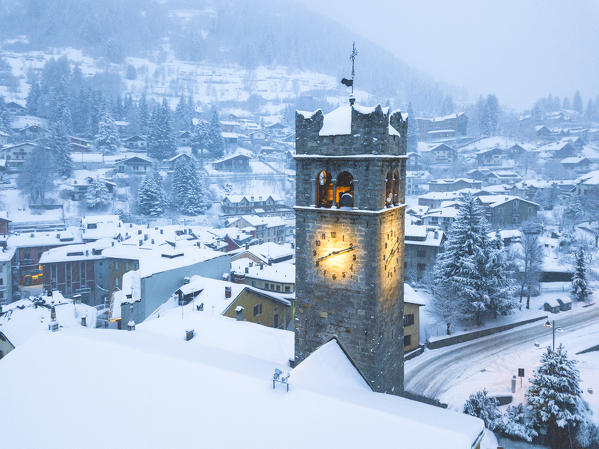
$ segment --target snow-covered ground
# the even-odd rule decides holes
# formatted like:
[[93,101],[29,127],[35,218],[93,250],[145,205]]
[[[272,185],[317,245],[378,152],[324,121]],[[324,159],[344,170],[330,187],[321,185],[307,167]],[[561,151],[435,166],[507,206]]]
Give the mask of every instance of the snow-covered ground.
[[[424,354],[406,363],[406,390],[435,397],[449,404],[450,408],[461,410],[465,401],[470,394],[483,388],[492,393],[509,393],[512,376],[517,374],[519,368],[525,368],[525,375],[521,386],[518,378],[514,402],[521,402],[528,385],[528,379],[539,363],[541,355],[547,346],[552,344],[552,329],[544,326],[544,320],[470,342],[434,350],[426,350]],[[575,354],[599,343],[599,304],[587,308],[576,307],[572,311],[551,315],[550,319],[556,319],[556,345],[563,344],[568,352],[570,357],[579,360],[584,398],[591,405],[595,420],[599,421],[599,351],[580,355]],[[595,292],[594,301],[599,303],[599,292]]]

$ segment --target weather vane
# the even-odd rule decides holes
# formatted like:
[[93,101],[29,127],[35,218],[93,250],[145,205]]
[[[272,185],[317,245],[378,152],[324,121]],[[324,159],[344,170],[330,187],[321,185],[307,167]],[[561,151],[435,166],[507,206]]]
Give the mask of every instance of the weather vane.
[[358,54],[355,44],[354,40],[352,47],[352,51],[349,57],[352,63],[351,79],[342,78],[341,83],[348,87],[351,87],[350,104],[351,102],[352,106],[355,100],[353,97],[354,89],[355,67],[355,59]]

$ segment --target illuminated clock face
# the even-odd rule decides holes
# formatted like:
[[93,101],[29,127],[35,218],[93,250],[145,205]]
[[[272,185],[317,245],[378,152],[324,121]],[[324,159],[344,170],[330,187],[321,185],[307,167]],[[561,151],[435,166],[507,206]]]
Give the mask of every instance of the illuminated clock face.
[[399,266],[399,252],[401,239],[398,231],[391,230],[386,233],[384,243],[384,250],[382,254],[385,276],[387,278],[393,278],[398,274]]
[[315,269],[323,278],[333,280],[349,280],[354,278],[357,266],[358,258],[358,247],[351,237],[343,233],[333,232],[319,232],[315,237],[312,255]]

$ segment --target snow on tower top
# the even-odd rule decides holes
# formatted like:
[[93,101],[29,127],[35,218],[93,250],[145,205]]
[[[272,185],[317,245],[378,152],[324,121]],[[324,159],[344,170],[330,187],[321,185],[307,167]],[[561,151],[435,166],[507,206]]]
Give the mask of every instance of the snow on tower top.
[[407,121],[399,111],[392,113],[389,107],[383,107],[379,105],[372,107],[354,105],[340,107],[324,115],[320,109],[313,112],[297,111],[296,116],[296,150],[298,154],[324,154],[328,152],[338,155],[381,154],[401,155],[405,153],[405,138],[407,134]]

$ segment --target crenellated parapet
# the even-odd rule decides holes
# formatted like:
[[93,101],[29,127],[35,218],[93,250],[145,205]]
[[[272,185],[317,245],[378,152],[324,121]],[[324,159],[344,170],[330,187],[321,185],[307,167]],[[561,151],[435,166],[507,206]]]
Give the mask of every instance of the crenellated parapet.
[[321,110],[310,112],[296,111],[296,154],[342,155],[364,155],[368,154],[377,155],[406,155],[408,119],[404,119],[399,111],[391,113],[390,108],[378,105],[374,107],[366,107],[354,105],[340,107],[327,114],[323,114]]

